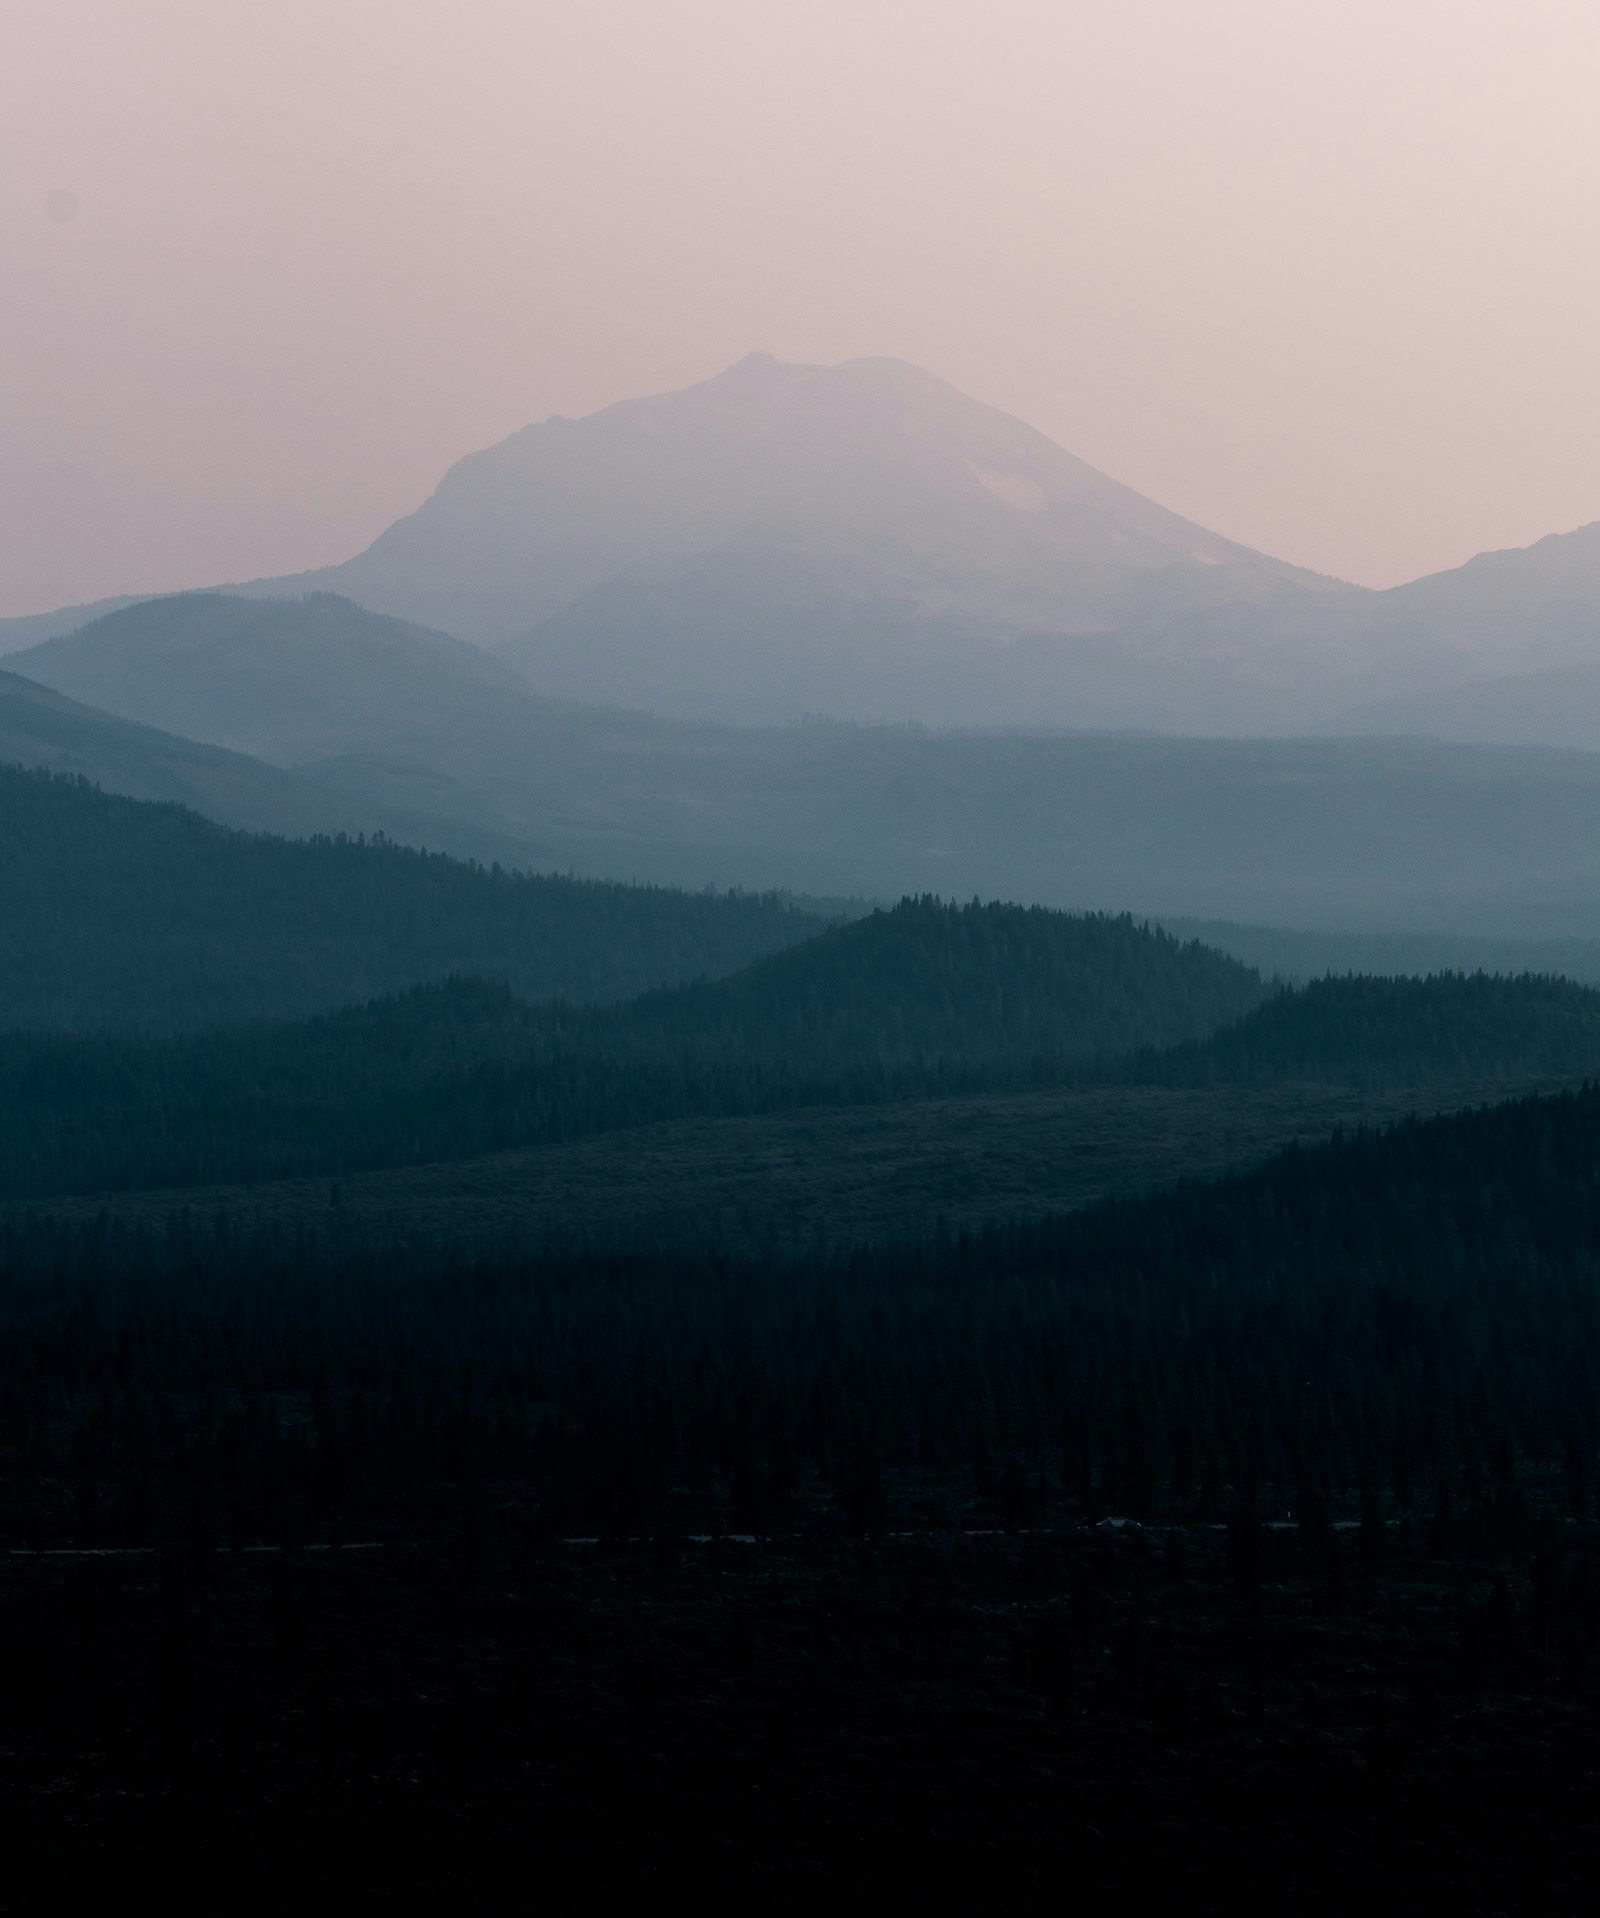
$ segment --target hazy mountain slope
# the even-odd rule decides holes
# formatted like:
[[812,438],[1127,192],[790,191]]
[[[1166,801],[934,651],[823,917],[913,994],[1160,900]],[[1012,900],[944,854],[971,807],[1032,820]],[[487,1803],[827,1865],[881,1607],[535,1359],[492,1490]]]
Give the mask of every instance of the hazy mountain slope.
[[[1600,662],[1600,523],[1376,593],[1343,586],[1252,552],[1146,501],[1016,420],[897,360],[804,367],[753,355],[715,378],[679,392],[622,402],[580,420],[548,419],[456,463],[422,506],[341,567],[229,589],[233,600],[329,591],[406,622],[503,645],[503,658],[536,693],[705,720],[788,721],[811,712],[858,719],[1147,728],[1216,735],[1419,729],[1475,739],[1592,744],[1555,683],[1474,693],[1477,681]],[[63,661],[40,666],[61,689],[199,736],[245,745],[258,736],[220,732],[201,695],[138,712]],[[0,623],[0,652],[38,643],[123,602]],[[418,692],[449,653],[436,633],[426,670],[414,659]],[[294,757],[325,750],[301,713]],[[320,705],[337,705],[346,691],[332,678],[317,689]],[[394,651],[429,647],[416,628]]]
[[817,931],[824,922],[775,899],[691,894],[490,872],[444,857],[378,844],[289,840],[232,833],[182,808],[117,799],[77,782],[0,767],[0,1026],[182,1028],[214,1021],[286,1017],[466,971],[506,981],[530,997],[598,1001],[731,969]]
[[[349,806],[339,797],[251,757],[143,726],[91,708],[19,675],[0,671],[0,763],[82,776],[110,791],[140,799],[174,801],[232,825],[299,835],[337,830],[354,825]],[[370,828],[383,822],[371,817],[360,822]]]
[[1318,611],[1319,646],[1411,661],[1409,683],[1369,684],[1361,695],[1323,723],[1341,733],[1410,735],[1509,744],[1536,744],[1593,749],[1600,745],[1600,529],[1600,523],[1540,540],[1529,547],[1481,554],[1460,567],[1362,598],[1327,605]]
[[1600,935],[1600,755],[1377,740],[1201,740],[1154,737],[946,734],[819,725],[768,732],[639,726],[619,720],[566,742],[570,756],[550,772],[570,796],[559,820],[545,814],[550,842],[581,868],[700,883],[781,884],[801,891],[889,896],[911,891],[1318,928],[1465,932],[1523,939]]
[[299,816],[516,863],[696,886],[706,883],[881,898],[919,892],[1328,929],[1401,930],[1521,940],[1600,936],[1600,755],[1371,739],[1204,740],[1142,735],[963,732],[824,724],[758,729],[680,722],[538,699],[508,683],[493,658],[331,598],[265,603],[200,595],[133,609],[21,656],[16,664],[94,687],[96,696],[217,740],[243,740],[324,790],[326,810]]
[[911,588],[934,609],[958,606],[993,629],[1099,627],[1140,575],[1177,565],[1236,565],[1261,578],[1311,585],[1312,579],[1186,522],[1087,466],[1022,423],[897,360],[854,360],[832,367],[783,364],[758,353],[713,379],[675,393],[622,402],[576,422],[554,417],[456,464],[424,507],[382,535],[367,552],[324,576],[364,602],[486,640],[510,639],[606,582],[653,563],[711,551],[755,531],[823,552],[867,556],[886,568],[904,568]]
[[72,632],[94,620],[139,603],[143,595],[119,595],[95,602],[66,607],[39,614],[0,618],[0,656],[34,646],[61,635]]
[[[1160,662],[1182,661],[1190,682],[1183,698],[1238,723],[1237,668],[1265,675],[1251,710],[1260,719],[1308,712],[1306,680],[1328,678],[1329,663],[1299,641],[1301,610],[1356,591],[1251,552],[1141,498],[1014,419],[901,362],[880,359],[803,367],[754,355],[716,378],[676,393],[623,402],[580,420],[548,419],[457,463],[426,502],[345,565],[230,590],[250,597],[331,590],[377,611],[479,640],[501,642],[536,692],[704,717],[783,720],[813,709],[837,715],[1133,723],[1182,719]],[[1115,633],[1111,649],[1086,644]]]
[[1592,750],[1600,749],[1600,660],[1470,681],[1446,692],[1364,706],[1346,715],[1345,723],[1351,732],[1518,744],[1541,744]]
[[[1065,632],[1031,626],[1022,611],[1010,629],[955,591],[934,590],[935,571],[752,532],[712,552],[636,569],[597,588],[500,651],[542,695],[604,701],[660,714],[739,723],[781,722],[809,714],[937,724],[1043,723],[1232,732],[1294,729],[1367,682],[1338,659],[1330,672],[1312,648],[1286,642],[1278,627],[1296,628],[1287,602],[1315,597],[1239,566],[1173,564],[1157,572],[1079,575],[1059,605],[1078,627]],[[1376,686],[1414,683],[1385,670]]]
[[1504,674],[1526,669],[1600,661],[1600,526],[1599,522],[1569,532],[1551,535],[1526,548],[1482,553],[1458,568],[1416,580],[1371,597],[1359,608],[1388,640],[1430,640],[1459,653],[1468,671]]
[[294,600],[258,600],[223,594],[194,594],[138,603],[13,657],[11,668],[69,695],[133,719],[289,763],[347,749],[353,738],[396,740],[440,710],[488,718],[512,681],[484,652],[461,641],[381,616],[327,593]]

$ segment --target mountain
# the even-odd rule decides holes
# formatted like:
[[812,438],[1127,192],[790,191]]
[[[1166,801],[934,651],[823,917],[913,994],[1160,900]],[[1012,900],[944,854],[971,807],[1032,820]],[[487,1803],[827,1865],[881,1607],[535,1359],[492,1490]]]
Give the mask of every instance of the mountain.
[[324,838],[298,841],[229,831],[184,808],[112,797],[80,781],[0,766],[0,1027],[178,1030],[220,1021],[280,1019],[466,972],[504,981],[531,998],[596,1002],[731,970],[822,929],[825,921],[772,896],[723,896],[512,874],[390,844]]
[[11,657],[11,670],[124,717],[289,764],[347,750],[353,740],[383,739],[392,745],[442,711],[484,721],[516,682],[482,650],[448,636],[372,612],[329,593],[282,600],[203,593],[139,602]]
[[[811,724],[744,729],[544,700],[518,687],[493,656],[329,596],[271,602],[201,594],[128,609],[12,661],[131,717],[241,745],[294,771],[299,817],[245,818],[192,792],[127,786],[187,800],[227,820],[299,831],[342,826],[521,866],[681,885],[773,887],[822,896],[987,895],[1040,904],[1332,930],[1405,932],[1512,941],[1591,940],[1600,932],[1600,755],[1377,739],[1217,739]],[[1428,954],[1432,965],[1481,962],[1457,944]],[[51,762],[40,750],[17,755],[105,777],[101,762]],[[270,770],[235,757],[224,763],[259,784]],[[116,725],[77,707],[75,725]]]
[[1270,559],[1186,521],[1088,466],[1038,432],[907,364],[882,358],[806,367],[755,354],[713,379],[676,393],[623,402],[580,420],[550,419],[456,464],[428,501],[349,563],[291,584],[326,587],[373,608],[491,644],[537,693],[702,719],[765,721],[818,713],[861,719],[1143,727],[1222,734],[1304,731],[1374,701],[1439,695],[1484,675],[1600,658],[1600,526],[1565,534],[1380,593],[1364,592]]
[[[456,463],[426,502],[349,562],[314,573],[230,589],[234,596],[286,598],[328,592],[395,619],[495,646],[536,693],[703,718],[781,721],[813,711],[858,718],[1113,724],[1236,722],[1245,709],[1262,725],[1306,710],[1306,684],[1331,672],[1298,634],[1316,606],[1362,594],[1239,546],[1168,511],[1088,466],[1026,425],[897,360],[862,359],[831,367],[784,364],[760,354],[682,392],[622,402],[580,420],[550,419]],[[34,619],[27,638],[56,628]],[[1331,673],[1345,687],[1348,661]]]
[[[678,392],[621,402],[579,420],[552,417],[456,463],[424,503],[342,566],[228,589],[227,600],[312,601],[328,625],[350,624],[349,602],[405,626],[382,645],[409,658],[393,706],[426,704],[433,675],[492,686],[491,666],[451,652],[445,633],[497,649],[501,669],[538,695],[704,720],[787,721],[812,713],[863,720],[1145,728],[1209,735],[1415,730],[1502,741],[1594,744],[1553,684],[1479,694],[1480,682],[1600,661],[1600,523],[1380,592],[1363,591],[1268,558],[1171,513],[1089,466],[1023,423],[896,359],[796,366],[756,353],[714,378]],[[110,602],[0,623],[0,653],[32,648],[30,670],[75,696],[99,700],[107,683],[44,651],[78,627],[100,635],[115,617],[147,620],[138,603]],[[133,715],[234,745],[260,737],[220,733],[200,687],[187,707]],[[307,703],[288,758],[321,756],[313,708],[349,691],[333,678]]]
[[0,673],[0,765],[67,774],[128,798],[174,802],[231,827],[303,838],[316,832],[381,832],[406,844],[521,865],[538,862],[539,847],[463,817],[443,817],[428,808],[428,783],[414,778],[403,793],[398,780],[384,794],[305,779],[245,754],[129,721],[81,704],[16,673]]
[[1334,731],[1595,749],[1600,746],[1600,523],[1541,540],[1527,548],[1485,553],[1450,571],[1432,575],[1331,610],[1325,644],[1389,650],[1397,656],[1433,658],[1436,670],[1409,689],[1381,697],[1375,690],[1323,723]]
[[[348,698],[317,703],[331,663],[311,649],[302,654],[303,676],[264,655],[236,670],[170,644],[167,629],[174,613],[179,625],[228,606],[213,595],[157,603],[161,613],[126,619],[16,656],[29,675],[0,671],[0,764],[68,773],[130,798],[175,801],[227,826],[299,836],[318,833],[382,834],[404,843],[522,867],[554,864],[555,854],[513,820],[503,821],[427,760],[395,755],[408,727],[469,738],[486,718],[480,683],[469,675],[462,700],[469,712],[451,711],[444,674],[414,711],[393,697],[398,678],[381,654],[368,660],[365,676],[348,675]],[[391,755],[361,762],[367,777],[352,777],[348,758],[300,775],[287,769],[306,744],[332,737],[348,748],[377,735],[391,743]],[[101,710],[40,684],[41,673],[76,686],[115,711]],[[310,627],[327,626],[325,610],[307,604],[293,613]],[[261,757],[216,743],[246,741]],[[181,737],[173,728],[186,724],[200,737]],[[352,607],[359,622],[373,618]]]
[[[382,637],[391,668],[406,654],[390,716],[429,705],[434,677],[492,687],[492,666],[450,648],[446,633],[495,649],[501,673],[537,695],[703,720],[761,723],[818,714],[862,720],[1143,729],[1213,735],[1424,729],[1458,737],[1592,745],[1552,686],[1478,696],[1479,682],[1600,661],[1600,523],[1377,593],[1350,587],[1256,553],[1171,513],[1082,462],[1035,430],[899,360],[862,358],[833,366],[789,365],[756,353],[714,378],[678,392],[621,402],[581,419],[550,418],[456,463],[425,502],[350,561],[313,573],[228,588],[227,601],[311,602],[329,627],[351,625],[350,603],[405,626]],[[0,653],[31,647],[29,670],[75,696],[126,709],[61,654],[42,657],[73,628],[104,635],[108,619],[149,620],[137,604],[107,603],[0,623]],[[337,675],[318,684],[284,748],[285,711],[269,709],[280,756],[297,761],[335,753],[314,712],[347,697]],[[261,751],[260,732],[222,733],[201,687],[183,708],[165,705],[132,716]]]
[[1100,474],[1020,422],[895,359],[861,359],[830,367],[786,364],[756,353],[715,378],[679,392],[619,403],[578,421],[555,417],[457,463],[422,507],[329,577],[362,602],[492,643],[516,637],[612,581],[757,537],[850,565],[915,596],[927,612],[955,612],[983,632],[1100,630],[1113,609],[1172,567],[1236,570],[1241,593],[1326,583],[1205,531]]
[[113,792],[139,799],[176,802],[230,825],[293,835],[371,829],[392,824],[394,815],[372,815],[362,807],[249,756],[134,723],[69,699],[27,678],[0,671],[0,766],[23,767],[76,776]]
[[1457,659],[1464,674],[1479,676],[1600,661],[1600,526],[1600,522],[1547,537],[1528,547],[1480,554],[1458,568],[1401,585],[1344,610],[1370,624],[1374,637],[1384,642],[1436,647]]

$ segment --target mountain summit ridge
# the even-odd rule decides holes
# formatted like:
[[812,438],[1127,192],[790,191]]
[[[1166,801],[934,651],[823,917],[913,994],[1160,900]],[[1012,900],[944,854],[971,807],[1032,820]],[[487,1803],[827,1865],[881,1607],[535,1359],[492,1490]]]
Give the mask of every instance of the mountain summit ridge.
[[[1252,735],[1462,726],[1452,702],[1463,689],[1488,685],[1470,723],[1474,737],[1592,739],[1570,714],[1534,712],[1509,676],[1600,663],[1600,523],[1380,592],[1353,586],[1256,552],[1154,503],[1014,417],[899,359],[867,356],[824,367],[753,353],[713,377],[670,393],[621,400],[576,420],[553,414],[453,463],[423,504],[342,565],[228,589],[253,598],[331,591],[376,614],[476,642],[534,694],[696,720],[763,724],[817,714],[856,720]],[[65,632],[107,607],[0,625],[0,651]]]
[[[1031,427],[901,360],[865,357],[826,367],[751,355],[710,379],[671,393],[623,400],[575,421],[553,416],[455,463],[426,502],[348,563],[321,576],[362,602],[494,644],[526,632],[596,588],[647,565],[681,561],[756,537],[870,553],[886,566],[911,560],[949,570],[964,546],[972,563],[1009,564],[1036,578],[1042,563],[1141,572],[1176,563],[1240,566],[1313,587],[1330,583],[1186,521],[1083,462]],[[991,622],[1039,630],[1104,626],[1100,614],[1063,603],[1078,582],[1056,578],[1050,607],[991,615]],[[456,579],[469,555],[488,571],[466,586]]]

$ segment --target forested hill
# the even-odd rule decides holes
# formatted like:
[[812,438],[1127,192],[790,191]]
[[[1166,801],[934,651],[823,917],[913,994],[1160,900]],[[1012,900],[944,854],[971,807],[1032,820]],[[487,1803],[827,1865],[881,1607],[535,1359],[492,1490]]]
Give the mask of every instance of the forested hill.
[[1258,1003],[1264,990],[1257,972],[1194,940],[1183,942],[1123,915],[1077,914],[999,904],[954,904],[927,895],[841,926],[724,979],[654,993],[604,1019],[604,1041],[650,1052],[686,1050],[794,1060],[965,1060],[1048,1055],[1065,1060],[1105,1056],[1143,1045],[1168,1045],[1210,1034]]
[[725,973],[821,930],[825,921],[776,897],[703,893],[507,873],[391,844],[323,838],[296,840],[228,831],[179,806],[112,797],[78,780],[0,767],[0,1028],[175,1030],[226,1020],[289,1018],[466,972],[502,981],[529,999],[616,1000],[668,983]]
[[[177,1036],[15,1034],[0,1038],[0,1193],[8,1197],[364,1169],[471,1155],[653,1121],[874,1102],[1007,1085],[1145,1040],[1205,1031],[1260,996],[1258,976],[1233,962],[1121,920],[919,900],[804,942],[787,967],[760,960],[730,981],[650,994],[618,1007],[528,1006],[499,984],[460,979],[301,1022],[260,1023]],[[575,889],[578,897],[608,898],[608,889]]]
[[1125,1080],[1165,1084],[1276,1083],[1304,1080],[1383,1085],[1433,1084],[1454,1079],[1573,1077],[1600,1073],[1600,992],[1561,978],[1445,973],[1419,978],[1348,977],[1323,979],[1273,996],[1235,1024],[1158,1057],[1143,1053],[1120,1062],[1114,1071]]
[[[1127,921],[918,900],[820,935],[718,982],[653,993],[613,1006],[524,1003],[502,983],[459,978],[300,1021],[260,1022],[173,1034],[0,1034],[0,1198],[339,1174],[553,1143],[642,1124],[1065,1087],[1266,1087],[1416,1088],[1436,1107],[1458,1086],[1461,1102],[1600,1075],[1600,994],[1553,979],[1468,977],[1330,980],[1266,1000],[1253,972]],[[590,933],[621,906],[609,890],[520,881],[556,901],[590,902],[593,919],[567,918]],[[1210,1029],[1212,1036],[1163,1047],[1160,1036]],[[335,864],[373,849],[321,848]]]
[[[448,1433],[445,1403],[485,1434],[515,1431],[511,1404],[557,1408],[572,1445],[531,1455],[528,1469],[571,1526],[639,1530],[663,1479],[713,1489],[740,1433],[746,1470],[807,1476],[937,1468],[994,1483],[995,1460],[1016,1462],[1011,1520],[1064,1489],[1069,1523],[1108,1510],[1144,1519],[1251,1522],[1263,1502],[1293,1506],[1318,1545],[1334,1498],[1409,1515],[1425,1488],[1443,1559],[1457,1553],[1451,1524],[1477,1527],[1480,1554],[1527,1541],[1517,1462],[1566,1482],[1578,1515],[1590,1511],[1600,1439],[1600,1089],[1521,1101],[1288,1151],[1253,1173],[1038,1222],[789,1268],[615,1260],[572,1269],[529,1263],[468,1274],[434,1247],[372,1260],[330,1236],[275,1241],[192,1220],[143,1238],[15,1215],[0,1224],[6,1302],[28,1333],[5,1342],[0,1364],[58,1369],[76,1418],[86,1379],[125,1395],[127,1366],[166,1365],[165,1388],[200,1392],[221,1338],[243,1390],[370,1388],[378,1353],[399,1404],[441,1406],[416,1432]],[[126,1278],[170,1269],[176,1317]],[[691,1519],[710,1530],[725,1522],[709,1489]],[[814,1388],[849,1354],[848,1390]]]

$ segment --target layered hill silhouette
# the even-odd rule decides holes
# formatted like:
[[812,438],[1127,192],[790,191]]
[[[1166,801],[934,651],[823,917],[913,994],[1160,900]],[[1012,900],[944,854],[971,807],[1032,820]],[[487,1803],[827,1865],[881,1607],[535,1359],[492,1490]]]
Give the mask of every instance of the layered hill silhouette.
[[[1326,930],[1404,931],[1516,941],[1594,938],[1600,930],[1600,757],[1585,753],[1380,739],[1211,739],[813,724],[763,728],[722,726],[539,699],[480,650],[323,594],[278,602],[198,594],[124,610],[13,658],[0,708],[20,715],[15,759],[81,772],[126,792],[182,799],[231,823],[293,831],[360,830],[521,867],[693,886],[708,884],[883,899],[919,892]],[[1454,946],[1427,953],[1430,965],[1530,964]],[[150,783],[180,761],[214,779],[211,789]],[[114,720],[29,686],[24,672],[116,712]],[[244,791],[278,796],[279,812],[245,811]],[[64,725],[78,744],[67,758],[45,736]],[[217,744],[246,748],[272,767],[214,753]],[[129,769],[141,757],[151,767],[141,785]],[[205,749],[170,737],[192,728]]]
[[[308,1020],[171,1036],[0,1034],[0,1198],[349,1173],[451,1160],[651,1126],[652,1151],[670,1147],[670,1127],[828,1109],[928,1106],[932,1147],[942,1129],[968,1126],[950,1100],[1012,1101],[996,1118],[1015,1127],[1018,1096],[1060,1091],[1031,1116],[1041,1135],[1101,1113],[1108,1149],[1138,1111],[1127,1095],[1145,1089],[1153,1127],[1172,1121],[1171,1088],[1259,1092],[1250,1132],[1267,1145],[1327,1125],[1336,1086],[1367,1095],[1347,1116],[1375,1118],[1592,1078],[1600,1066],[1600,994],[1557,979],[1469,977],[1336,979],[1266,997],[1258,976],[1213,951],[1119,920],[922,900],[810,938],[727,978],[608,1007],[532,1006],[483,981],[453,980]],[[831,1149],[846,1155],[865,1144],[859,1123],[843,1118]],[[701,1174],[693,1136],[683,1135],[685,1195]]]
[[[307,695],[305,687],[276,690],[257,672],[214,681],[215,711],[204,712],[205,695],[184,673],[162,667],[159,642],[147,660],[135,647],[133,663],[113,645],[104,684],[81,655],[69,658],[63,679],[84,684],[119,711],[84,704],[19,673],[0,672],[0,765],[74,776],[127,798],[175,802],[229,827],[301,837],[317,834],[384,835],[401,843],[522,867],[557,863],[554,853],[526,831],[496,827],[488,810],[452,803],[460,797],[449,778],[416,766],[375,768],[367,781],[339,777],[342,767],[326,768],[327,777],[309,777],[287,770],[294,755],[274,748],[296,744]],[[128,718],[130,712],[195,722],[198,738]],[[244,737],[259,745],[259,755],[216,745],[218,739]],[[389,682],[378,661],[370,682],[379,705]],[[340,723],[360,728],[348,707]]]
[[0,764],[80,777],[132,798],[177,802],[232,825],[296,834],[336,830],[345,824],[331,795],[255,758],[134,722],[63,696],[32,679],[0,671]]
[[775,897],[729,896],[510,874],[399,846],[325,837],[298,840],[229,831],[183,807],[112,797],[82,781],[0,766],[0,1027],[160,1030],[288,1017],[464,973],[488,977],[531,997],[587,1002],[623,998],[655,986],[722,974],[820,930],[826,922]]
[[[922,899],[807,939],[726,979],[652,993],[613,1008],[522,1004],[505,986],[460,979],[305,1021],[166,1038],[0,1036],[0,1157],[5,1195],[329,1171],[452,1158],[660,1120],[875,1102],[1009,1082],[1042,1060],[1057,1070],[1135,1046],[1203,1036],[1260,1000],[1259,976],[1223,955],[1120,920]],[[337,876],[363,903],[339,917],[323,892],[309,916],[352,947],[351,932],[387,909],[393,946],[408,933],[413,967],[425,957],[417,923],[405,923],[406,893],[433,893],[455,941],[501,942],[501,975],[570,977],[589,962],[591,986],[625,968],[728,958],[734,941],[753,945],[815,930],[771,901],[714,902],[552,882],[504,882],[487,894],[463,868],[384,869],[367,858],[366,885],[354,859]],[[315,850],[295,862],[300,878],[316,875]],[[519,929],[529,950],[505,952],[505,934]]]

